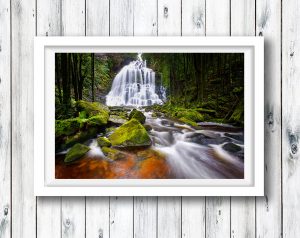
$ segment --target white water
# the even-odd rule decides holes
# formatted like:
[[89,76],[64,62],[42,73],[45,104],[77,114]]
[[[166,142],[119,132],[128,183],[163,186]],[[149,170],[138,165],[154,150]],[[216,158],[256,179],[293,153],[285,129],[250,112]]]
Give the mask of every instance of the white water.
[[[132,106],[136,107],[143,106],[150,106],[154,104],[162,104],[165,96],[165,91],[163,87],[159,85],[160,89],[156,89],[155,80],[155,72],[151,69],[146,67],[146,61],[143,61],[142,54],[138,54],[137,60],[130,62],[128,65],[124,66],[114,79],[111,90],[106,97],[106,104],[109,106]],[[159,98],[156,90],[161,90],[162,98]]]
[[[187,125],[181,125],[166,118],[152,118],[150,113],[145,113],[147,118],[147,123],[151,125],[153,129],[150,132],[154,148],[166,155],[167,161],[175,174],[176,178],[202,179],[209,178],[234,178],[243,174],[244,166],[243,160],[239,159],[236,155],[230,153],[223,149],[224,144],[231,142],[240,145],[243,149],[243,142],[228,138],[224,137],[224,132],[213,131],[204,129],[200,130],[196,130]],[[191,137],[198,135],[202,135],[209,136],[206,138],[213,138],[206,144],[199,144],[191,141]],[[222,138],[226,138],[227,142],[218,142],[216,141]],[[242,132],[238,132],[233,134],[241,135]],[[232,128],[224,124],[224,128]]]

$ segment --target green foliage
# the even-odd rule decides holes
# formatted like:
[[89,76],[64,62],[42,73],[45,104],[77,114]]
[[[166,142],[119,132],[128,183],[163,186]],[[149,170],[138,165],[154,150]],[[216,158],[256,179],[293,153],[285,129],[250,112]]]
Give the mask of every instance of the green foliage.
[[150,146],[151,144],[151,140],[147,132],[143,126],[141,125],[139,121],[135,119],[131,119],[131,120],[127,122],[118,128],[109,136],[109,140],[110,140],[113,146],[124,147],[146,146]]
[[244,123],[244,102],[242,99],[238,104],[234,110],[234,111],[229,119],[229,121],[235,123],[239,125],[243,125]]
[[193,127],[197,127],[198,126],[196,122],[192,120],[188,119],[184,117],[180,117],[182,118],[179,118],[179,122],[180,121]]
[[105,137],[98,137],[97,140],[98,145],[101,147],[110,147],[111,146],[111,142]]
[[79,159],[89,151],[90,149],[89,147],[82,144],[77,143],[69,150],[65,157],[64,162],[68,163],[73,161]]

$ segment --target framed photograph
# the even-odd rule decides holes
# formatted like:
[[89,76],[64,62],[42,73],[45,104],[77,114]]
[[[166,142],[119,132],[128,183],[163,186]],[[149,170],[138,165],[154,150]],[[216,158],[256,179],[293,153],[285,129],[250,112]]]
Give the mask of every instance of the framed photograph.
[[36,196],[262,196],[264,192],[264,55],[264,44],[263,37],[36,37],[34,49],[35,62],[34,95],[34,163],[35,168],[34,189]]

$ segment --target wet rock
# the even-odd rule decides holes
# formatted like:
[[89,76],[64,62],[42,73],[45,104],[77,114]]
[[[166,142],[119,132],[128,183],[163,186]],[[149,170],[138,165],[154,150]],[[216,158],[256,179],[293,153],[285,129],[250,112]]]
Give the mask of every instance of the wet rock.
[[133,109],[129,115],[129,119],[133,119],[133,118],[139,121],[139,122],[143,124],[144,122],[145,124],[146,119],[145,115],[140,111],[139,111],[135,109]]
[[187,137],[188,141],[199,144],[203,145],[218,144],[222,144],[226,142],[230,142],[230,139],[228,138],[223,137],[219,136],[215,137],[211,137],[201,133],[196,133],[191,135],[190,135]]
[[119,126],[127,122],[127,120],[120,116],[116,115],[110,115],[108,122],[113,125]]
[[101,147],[110,147],[111,146],[111,142],[105,137],[98,137],[97,140],[98,145]]
[[223,147],[223,149],[227,151],[232,153],[236,153],[242,150],[243,149],[239,146],[231,142],[230,143],[226,143]]
[[108,139],[110,140],[113,146],[122,147],[129,147],[146,146],[150,146],[151,144],[151,140],[146,130],[143,126],[139,121],[135,119],[131,119],[131,120],[127,122],[118,128],[110,135]]
[[87,153],[90,149],[88,146],[81,144],[77,143],[69,150],[65,157],[64,162],[68,163],[69,162],[75,161],[75,160],[79,159]]
[[116,161],[114,160],[119,160],[126,159],[127,156],[126,153],[125,153],[114,148],[106,147],[102,147],[102,151],[106,157],[107,156],[110,159]]
[[224,133],[225,136],[232,138],[236,140],[244,142],[244,135],[242,134],[238,134]]
[[146,124],[144,125],[143,125],[146,130],[147,131],[151,131],[152,129],[152,127],[150,125]]

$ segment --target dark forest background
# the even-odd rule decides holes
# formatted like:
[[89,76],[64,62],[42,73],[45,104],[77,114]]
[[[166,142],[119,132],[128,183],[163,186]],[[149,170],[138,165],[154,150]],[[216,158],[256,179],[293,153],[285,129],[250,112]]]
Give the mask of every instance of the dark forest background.
[[[167,99],[164,106],[173,107],[196,108],[200,111],[209,112],[210,120],[218,121],[216,119],[228,120],[237,112],[238,116],[237,120],[241,125],[243,119],[244,99],[244,54],[240,53],[146,53],[142,55],[143,59],[147,61],[147,67],[152,68],[156,73],[156,80],[161,81],[167,92]],[[123,66],[136,59],[138,53],[113,53],[109,54],[93,53],[56,53],[55,58],[55,71],[56,119],[64,119],[73,117],[72,105],[79,100],[105,102],[105,97],[110,90],[113,79]]]

